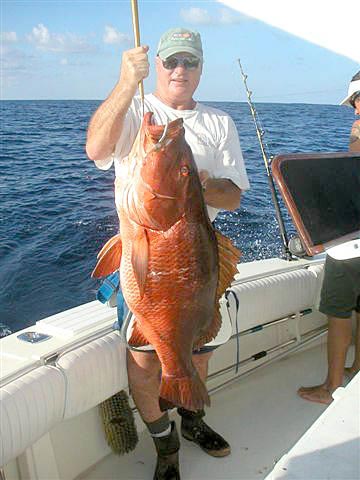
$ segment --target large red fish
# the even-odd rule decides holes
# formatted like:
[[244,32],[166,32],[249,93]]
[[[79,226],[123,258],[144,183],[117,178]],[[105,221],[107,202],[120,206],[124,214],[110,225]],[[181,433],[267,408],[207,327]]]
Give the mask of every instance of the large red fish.
[[136,318],[135,326],[129,343],[135,347],[150,343],[156,351],[161,363],[162,371],[159,401],[162,410],[174,405],[197,411],[210,402],[207,391],[192,363],[192,352],[213,339],[221,327],[221,317],[219,311],[219,299],[229,285],[235,273],[240,254],[227,238],[215,231],[209,219],[197,170],[190,147],[185,140],[182,118],[165,125],[151,125],[152,113],[147,113],[127,161],[122,166],[122,175],[117,177],[115,184],[117,209],[120,221],[120,233],[109,240],[98,255],[99,259],[92,276],[101,277],[109,274],[120,268],[121,285],[126,302]]

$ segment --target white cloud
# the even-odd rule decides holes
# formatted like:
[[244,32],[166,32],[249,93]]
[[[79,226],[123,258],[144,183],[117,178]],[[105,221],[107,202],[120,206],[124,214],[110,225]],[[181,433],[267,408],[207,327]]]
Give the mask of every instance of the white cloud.
[[195,7],[187,9],[183,9],[180,11],[180,15],[186,22],[191,24],[206,25],[223,25],[236,24],[242,22],[245,17],[228,9],[223,8],[219,9],[216,15],[211,16],[207,10],[201,8]]
[[75,34],[69,33],[61,34],[55,33],[51,33],[47,27],[40,23],[32,29],[32,33],[27,36],[28,41],[34,44],[38,49],[51,52],[60,53],[89,53],[94,51],[94,47],[88,43],[86,39]]
[[2,68],[1,70],[5,72],[11,70],[22,70],[24,67],[24,61],[31,58],[31,57],[20,50],[19,49],[3,45],[0,48],[0,56],[2,64]]
[[26,75],[27,79],[31,76],[33,68],[33,57],[12,46],[0,45],[0,55],[1,61],[0,78],[3,83],[4,88],[15,84],[19,82],[19,79]]
[[180,12],[181,17],[188,23],[205,25],[213,23],[213,21],[210,15],[207,10],[195,7],[191,7],[193,8],[186,9],[182,9]]
[[0,35],[0,40],[2,44],[16,43],[18,39],[17,36],[16,32],[12,31],[10,32],[1,32]]
[[32,31],[32,34],[29,35],[29,40],[36,44],[38,46],[44,45],[48,45],[50,41],[50,34],[48,29],[42,24],[38,24],[38,26],[34,27]]
[[68,65],[68,60],[67,58],[63,58],[60,60],[60,64],[63,65]]
[[105,31],[103,37],[103,42],[107,44],[117,44],[126,43],[130,41],[130,37],[126,34],[119,32],[113,27],[110,25],[106,25],[105,27]]

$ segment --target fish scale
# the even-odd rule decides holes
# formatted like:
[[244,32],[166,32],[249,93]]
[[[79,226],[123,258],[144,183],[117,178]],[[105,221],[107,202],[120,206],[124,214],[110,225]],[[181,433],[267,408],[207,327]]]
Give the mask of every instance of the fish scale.
[[[150,255],[144,295],[141,301],[139,289],[135,287],[136,284],[129,253],[121,268],[121,282],[124,286],[123,292],[128,304],[144,328],[147,321],[153,326],[157,325],[157,331],[163,331],[170,343],[174,340],[174,334],[178,329],[178,325],[181,321],[181,328],[187,320],[187,334],[190,328],[194,330],[193,336],[202,329],[209,325],[212,319],[215,306],[215,294],[217,282],[217,264],[213,263],[213,272],[208,269],[208,276],[204,275],[204,269],[198,259],[203,250],[203,256],[216,258],[216,243],[205,245],[196,234],[198,230],[194,229],[193,234],[189,234],[186,220],[181,220],[173,228],[172,235],[165,238],[161,233],[153,232],[149,234]],[[213,291],[213,305],[200,305],[201,289],[207,290],[210,286]],[[202,320],[195,323],[190,319],[184,318],[185,312],[201,310]],[[185,350],[192,349],[192,341],[188,340],[189,345]],[[206,291],[205,296],[208,304],[209,296]],[[150,343],[154,344],[154,339],[149,339]]]

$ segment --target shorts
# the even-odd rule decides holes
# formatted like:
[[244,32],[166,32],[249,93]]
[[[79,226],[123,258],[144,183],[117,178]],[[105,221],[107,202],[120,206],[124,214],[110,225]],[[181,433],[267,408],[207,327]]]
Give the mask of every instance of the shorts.
[[326,258],[324,274],[320,300],[319,311],[327,315],[340,318],[350,318],[353,310],[360,311],[360,257],[346,260],[336,260],[328,255]]

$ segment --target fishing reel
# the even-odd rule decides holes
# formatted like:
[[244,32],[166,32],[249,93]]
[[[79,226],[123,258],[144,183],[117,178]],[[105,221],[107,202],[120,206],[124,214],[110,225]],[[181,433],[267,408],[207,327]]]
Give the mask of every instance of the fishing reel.
[[297,257],[301,258],[306,256],[307,254],[302,242],[299,236],[294,236],[289,239],[287,247],[291,254]]

